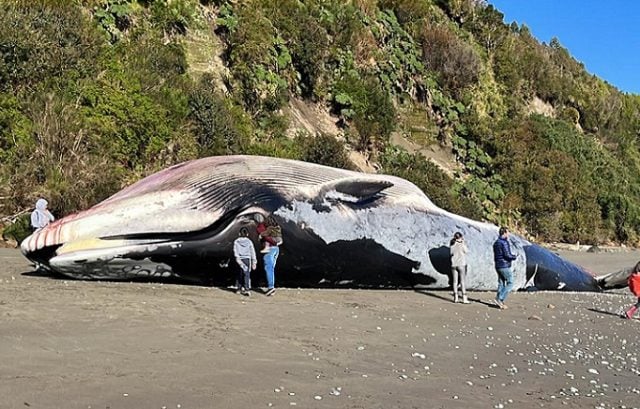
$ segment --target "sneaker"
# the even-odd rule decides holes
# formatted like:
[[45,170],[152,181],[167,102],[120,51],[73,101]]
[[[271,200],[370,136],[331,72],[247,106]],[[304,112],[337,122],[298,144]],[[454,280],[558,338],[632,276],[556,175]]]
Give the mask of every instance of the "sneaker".
[[624,312],[624,317],[627,319],[632,319],[637,310],[637,306],[633,306]]
[[464,304],[468,304],[470,303],[466,295],[463,295],[462,302]]
[[237,294],[239,294],[243,293],[244,289],[239,287],[235,290],[236,295]]
[[459,298],[457,294],[454,296],[454,298],[453,302],[455,303],[459,303]]
[[265,294],[267,296],[271,296],[276,293],[274,292],[276,291],[275,288],[271,288],[267,290]]
[[504,308],[504,304],[499,300],[496,298],[493,302],[496,307],[500,309],[502,309]]
[[244,297],[245,296],[249,297],[251,294],[252,293],[248,290],[246,290],[241,293]]

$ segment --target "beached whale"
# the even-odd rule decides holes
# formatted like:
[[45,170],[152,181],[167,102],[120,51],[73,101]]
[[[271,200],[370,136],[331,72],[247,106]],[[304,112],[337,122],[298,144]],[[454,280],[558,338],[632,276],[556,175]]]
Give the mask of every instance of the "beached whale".
[[[455,231],[463,232],[469,249],[468,288],[488,290],[497,288],[497,276],[493,266],[492,244],[498,236],[498,226],[465,218],[436,207],[419,188],[404,179],[383,175],[360,173],[292,160],[252,156],[222,156],[198,159],[173,166],[145,178],[89,209],[58,220],[24,240],[20,247],[26,257],[51,270],[70,277],[92,279],[130,279],[138,277],[172,277],[209,282],[232,278],[236,265],[231,263],[232,243],[242,226],[252,226],[254,214],[273,215],[282,227],[284,239],[277,268],[278,285],[305,286],[405,287],[446,288],[450,286],[449,241]],[[512,250],[519,256],[514,263],[515,289],[528,287],[545,290],[599,291],[599,287],[591,273],[516,235],[511,235]]]

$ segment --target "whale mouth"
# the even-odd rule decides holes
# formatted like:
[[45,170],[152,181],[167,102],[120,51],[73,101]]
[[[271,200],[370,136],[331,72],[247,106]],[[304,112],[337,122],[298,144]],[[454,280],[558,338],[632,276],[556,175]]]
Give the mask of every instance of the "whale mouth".
[[57,249],[62,245],[54,245],[52,246],[48,246],[37,250],[24,253],[25,257],[34,263],[40,268],[51,271],[51,267],[49,262],[56,254]]
[[227,253],[226,245],[230,234],[234,234],[239,222],[247,224],[255,212],[245,208],[238,208],[228,211],[214,223],[200,230],[189,232],[150,232],[102,237],[86,237],[30,250],[27,245],[22,248],[23,254],[40,268],[75,278],[87,278],[100,279],[104,278],[127,279],[134,277],[164,277],[175,275],[174,267],[166,261],[175,259],[175,253],[183,253],[183,257],[198,256],[202,253]]

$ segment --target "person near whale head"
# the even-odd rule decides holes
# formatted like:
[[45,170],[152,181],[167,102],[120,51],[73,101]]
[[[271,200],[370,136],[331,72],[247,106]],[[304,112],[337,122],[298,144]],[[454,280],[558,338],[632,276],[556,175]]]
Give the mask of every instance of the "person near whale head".
[[39,230],[47,226],[51,222],[55,220],[54,216],[52,214],[48,209],[48,203],[46,199],[41,198],[36,201],[35,210],[31,214],[31,226],[33,231]]
[[267,232],[268,228],[263,215],[258,213],[253,217],[257,224],[256,229],[259,236],[261,246],[260,253],[268,253],[271,246],[276,246],[276,241],[271,235],[272,231]]
[[249,237],[249,233],[246,227],[242,227],[239,232],[239,237],[234,241],[233,246],[234,257],[240,269],[236,279],[236,292],[246,296],[250,296],[251,285],[250,274],[251,270],[255,270],[257,266],[257,260],[255,250],[253,243]]
[[279,253],[279,247],[282,243],[282,236],[281,229],[277,222],[273,216],[269,216],[265,222],[264,217],[258,213],[255,218],[255,219],[258,224],[256,228],[261,241],[264,242],[264,248],[260,251],[264,253],[263,259],[267,282],[267,290],[265,294],[268,296],[272,296],[275,292],[275,267]]
[[260,253],[269,253],[272,246],[279,246],[282,242],[282,232],[280,227],[274,219],[271,216],[267,221],[264,230],[260,235],[264,242],[264,245]]
[[637,310],[640,308],[640,262],[638,262],[633,269],[628,279],[628,285],[630,290],[635,297],[637,297],[637,302],[629,308],[623,313],[623,318],[632,319]]
[[453,281],[454,303],[460,302],[458,290],[460,286],[462,294],[462,303],[469,304],[469,303],[466,293],[466,283],[467,265],[466,256],[468,249],[465,243],[464,238],[461,232],[456,232],[450,242],[450,246],[451,268]]
[[513,274],[511,266],[513,261],[518,257],[512,253],[509,241],[509,230],[505,227],[500,227],[498,239],[493,243],[494,261],[495,267],[498,277],[498,287],[495,302],[496,306],[501,309],[506,309],[505,301],[509,293],[513,287]]

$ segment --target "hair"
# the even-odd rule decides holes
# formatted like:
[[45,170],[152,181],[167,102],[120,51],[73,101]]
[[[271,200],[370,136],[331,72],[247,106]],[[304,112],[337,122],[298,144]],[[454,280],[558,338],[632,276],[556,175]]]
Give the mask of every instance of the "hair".
[[249,236],[249,232],[247,228],[246,227],[242,227],[239,231],[239,237],[247,237]]
[[450,242],[450,246],[454,244],[455,242],[463,237],[463,234],[461,232],[458,232],[454,233],[453,237]]
[[499,232],[499,236],[503,236],[505,234],[509,232],[508,228],[503,226],[504,227],[500,227]]
[[638,262],[634,267],[632,271],[632,274],[640,273],[640,262]]

